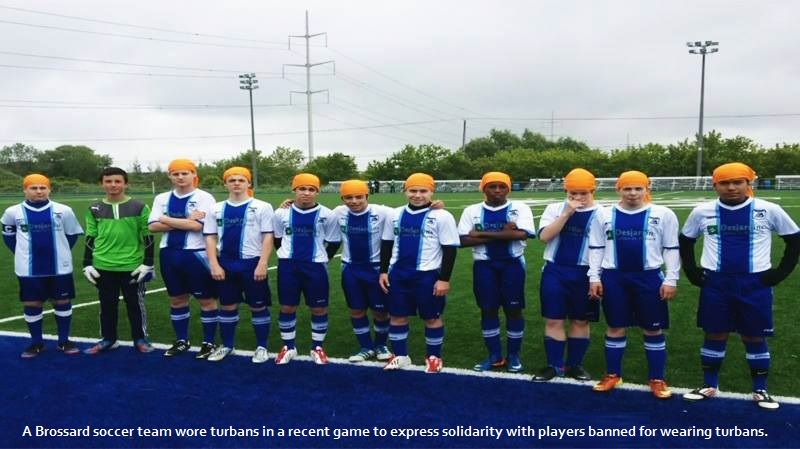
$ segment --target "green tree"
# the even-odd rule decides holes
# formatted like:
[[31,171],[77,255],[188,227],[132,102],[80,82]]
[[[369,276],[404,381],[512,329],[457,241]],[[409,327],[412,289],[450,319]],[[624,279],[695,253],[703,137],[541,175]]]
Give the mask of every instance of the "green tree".
[[324,185],[331,181],[352,179],[358,177],[358,169],[354,157],[346,155],[342,153],[337,152],[326,156],[317,157],[310,162],[304,167],[304,171],[316,174]]
[[413,172],[425,172],[439,179],[453,179],[450,175],[444,172],[440,168],[441,161],[451,154],[450,150],[437,145],[407,145],[401,150],[393,154],[383,162],[375,161],[369,164],[365,173],[366,178],[385,179],[404,179]]
[[265,168],[262,179],[261,170],[261,166],[259,166],[259,180],[267,184],[275,186],[282,186],[289,185],[293,176],[302,170],[304,158],[303,153],[301,150],[278,146],[266,159]]
[[110,156],[96,154],[91,148],[84,146],[63,145],[41,153],[37,159],[37,169],[52,177],[67,178],[75,179],[85,183],[96,183],[101,169],[113,165],[113,160]]
[[11,145],[5,146],[0,151],[0,166],[18,175],[23,176],[41,169],[37,165],[37,161],[41,154],[41,151],[32,146],[20,143],[16,143]]

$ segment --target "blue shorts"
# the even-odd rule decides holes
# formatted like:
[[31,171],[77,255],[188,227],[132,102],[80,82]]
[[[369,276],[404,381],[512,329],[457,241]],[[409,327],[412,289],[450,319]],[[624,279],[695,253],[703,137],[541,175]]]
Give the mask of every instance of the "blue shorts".
[[387,296],[381,289],[378,281],[379,277],[379,270],[378,266],[366,265],[355,265],[342,262],[341,283],[348,307],[353,310],[366,310],[368,307],[374,311],[382,312],[386,310]]
[[289,259],[278,259],[278,289],[279,301],[280,305],[299,306],[301,292],[305,298],[306,305],[312,308],[327,307],[329,302],[329,283],[326,263],[322,263],[302,261],[297,261]]
[[720,333],[735,332],[747,337],[769,336],[773,335],[772,305],[773,301],[772,288],[765,286],[760,279],[761,273],[748,274],[744,273],[728,274],[706,271],[705,276],[706,281],[701,290],[697,318],[697,325],[707,333]]
[[169,296],[174,297],[190,294],[199,299],[207,299],[216,297],[215,282],[211,277],[206,251],[196,251],[172,248],[161,248],[160,253],[160,272],[163,279]]
[[501,306],[506,310],[520,310],[525,308],[525,262],[523,257],[488,261],[476,260],[473,265],[473,292],[478,306],[482,309],[497,309]]
[[225,272],[225,280],[216,282],[221,305],[230,305],[245,302],[252,308],[261,308],[271,305],[271,293],[269,287],[268,280],[254,281],[254,271],[260,258],[254,258],[242,260],[226,260],[220,257],[219,262]]
[[588,297],[589,283],[587,274],[588,266],[559,265],[550,262],[546,262],[542,272],[542,276],[540,284],[540,293],[541,315],[546,318],[556,320],[562,320],[566,319],[597,322],[599,318],[600,301],[592,300]]
[[635,271],[629,272],[605,269],[602,274],[603,295],[602,304],[608,326],[618,328],[637,326],[648,330],[669,329],[669,316],[667,302],[660,298],[660,290],[663,280],[663,275],[660,270]]
[[391,269],[389,273],[389,293],[388,302],[390,315],[396,317],[405,317],[417,315],[424,320],[438,319],[442,314],[446,303],[446,296],[433,296],[434,284],[438,281],[439,270],[421,271],[409,271],[398,269]]
[[72,274],[67,274],[63,275],[24,277],[18,277],[19,285],[19,297],[20,301],[45,301],[49,299],[58,300],[73,299],[75,296],[75,291],[74,282]]

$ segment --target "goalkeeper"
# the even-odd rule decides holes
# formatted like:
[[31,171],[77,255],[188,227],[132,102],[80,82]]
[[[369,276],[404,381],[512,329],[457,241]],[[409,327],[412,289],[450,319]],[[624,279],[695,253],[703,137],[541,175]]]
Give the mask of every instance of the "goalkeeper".
[[149,206],[127,196],[128,174],[120,168],[108,167],[100,174],[100,183],[106,194],[104,199],[91,204],[86,214],[86,247],[84,255],[83,272],[88,281],[97,287],[100,304],[101,340],[84,352],[88,354],[97,354],[118,348],[117,332],[119,296],[121,292],[126,304],[133,342],[136,350],[143,353],[151,352],[153,348],[147,339],[147,321],[144,301],[145,283],[153,278],[154,253],[153,238],[148,229]]

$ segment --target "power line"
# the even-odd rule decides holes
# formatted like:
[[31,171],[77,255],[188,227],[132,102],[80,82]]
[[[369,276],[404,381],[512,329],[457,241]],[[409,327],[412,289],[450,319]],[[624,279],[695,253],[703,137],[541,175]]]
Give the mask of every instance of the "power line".
[[[697,120],[697,115],[692,116],[639,116],[617,117],[558,117],[556,121],[605,121],[648,120]],[[736,114],[714,115],[706,115],[705,118],[715,118],[719,119],[730,118],[755,118],[778,117],[793,117],[800,116],[800,113],[766,113],[764,114]],[[507,120],[530,121],[550,121],[552,118],[536,117],[527,118],[513,117],[468,117],[469,120]]]
[[[382,116],[390,120],[402,121],[402,119],[362,106],[335,96],[332,105],[342,107],[336,104],[340,102],[373,114],[373,116],[367,116],[372,120],[377,121],[374,117],[374,115]],[[436,129],[425,126],[419,126],[426,130],[450,135],[456,137],[460,136],[456,133],[451,132],[441,129]],[[439,138],[435,138],[431,136],[418,133],[416,133],[422,136],[439,140]]]
[[[83,69],[63,68],[52,67],[30,66],[0,64],[0,68],[4,68],[30,70],[59,71],[82,73],[90,73],[110,75],[136,76],[147,77],[185,78],[200,79],[218,79],[231,80],[233,76],[225,75],[212,75],[190,74],[179,74],[161,73],[139,72],[115,71]],[[267,79],[279,79],[282,77],[276,76],[261,77]]]

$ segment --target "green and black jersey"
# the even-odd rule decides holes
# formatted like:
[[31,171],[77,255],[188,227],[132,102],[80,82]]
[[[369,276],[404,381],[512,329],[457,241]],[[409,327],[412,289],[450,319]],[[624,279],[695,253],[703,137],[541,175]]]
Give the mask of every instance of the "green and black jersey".
[[87,245],[84,257],[84,266],[91,265],[98,269],[110,271],[132,271],[142,264],[153,266],[153,239],[148,229],[148,217],[151,211],[147,205],[137,200],[129,198],[119,203],[111,203],[104,200],[98,201],[91,204],[86,214],[86,241]]

